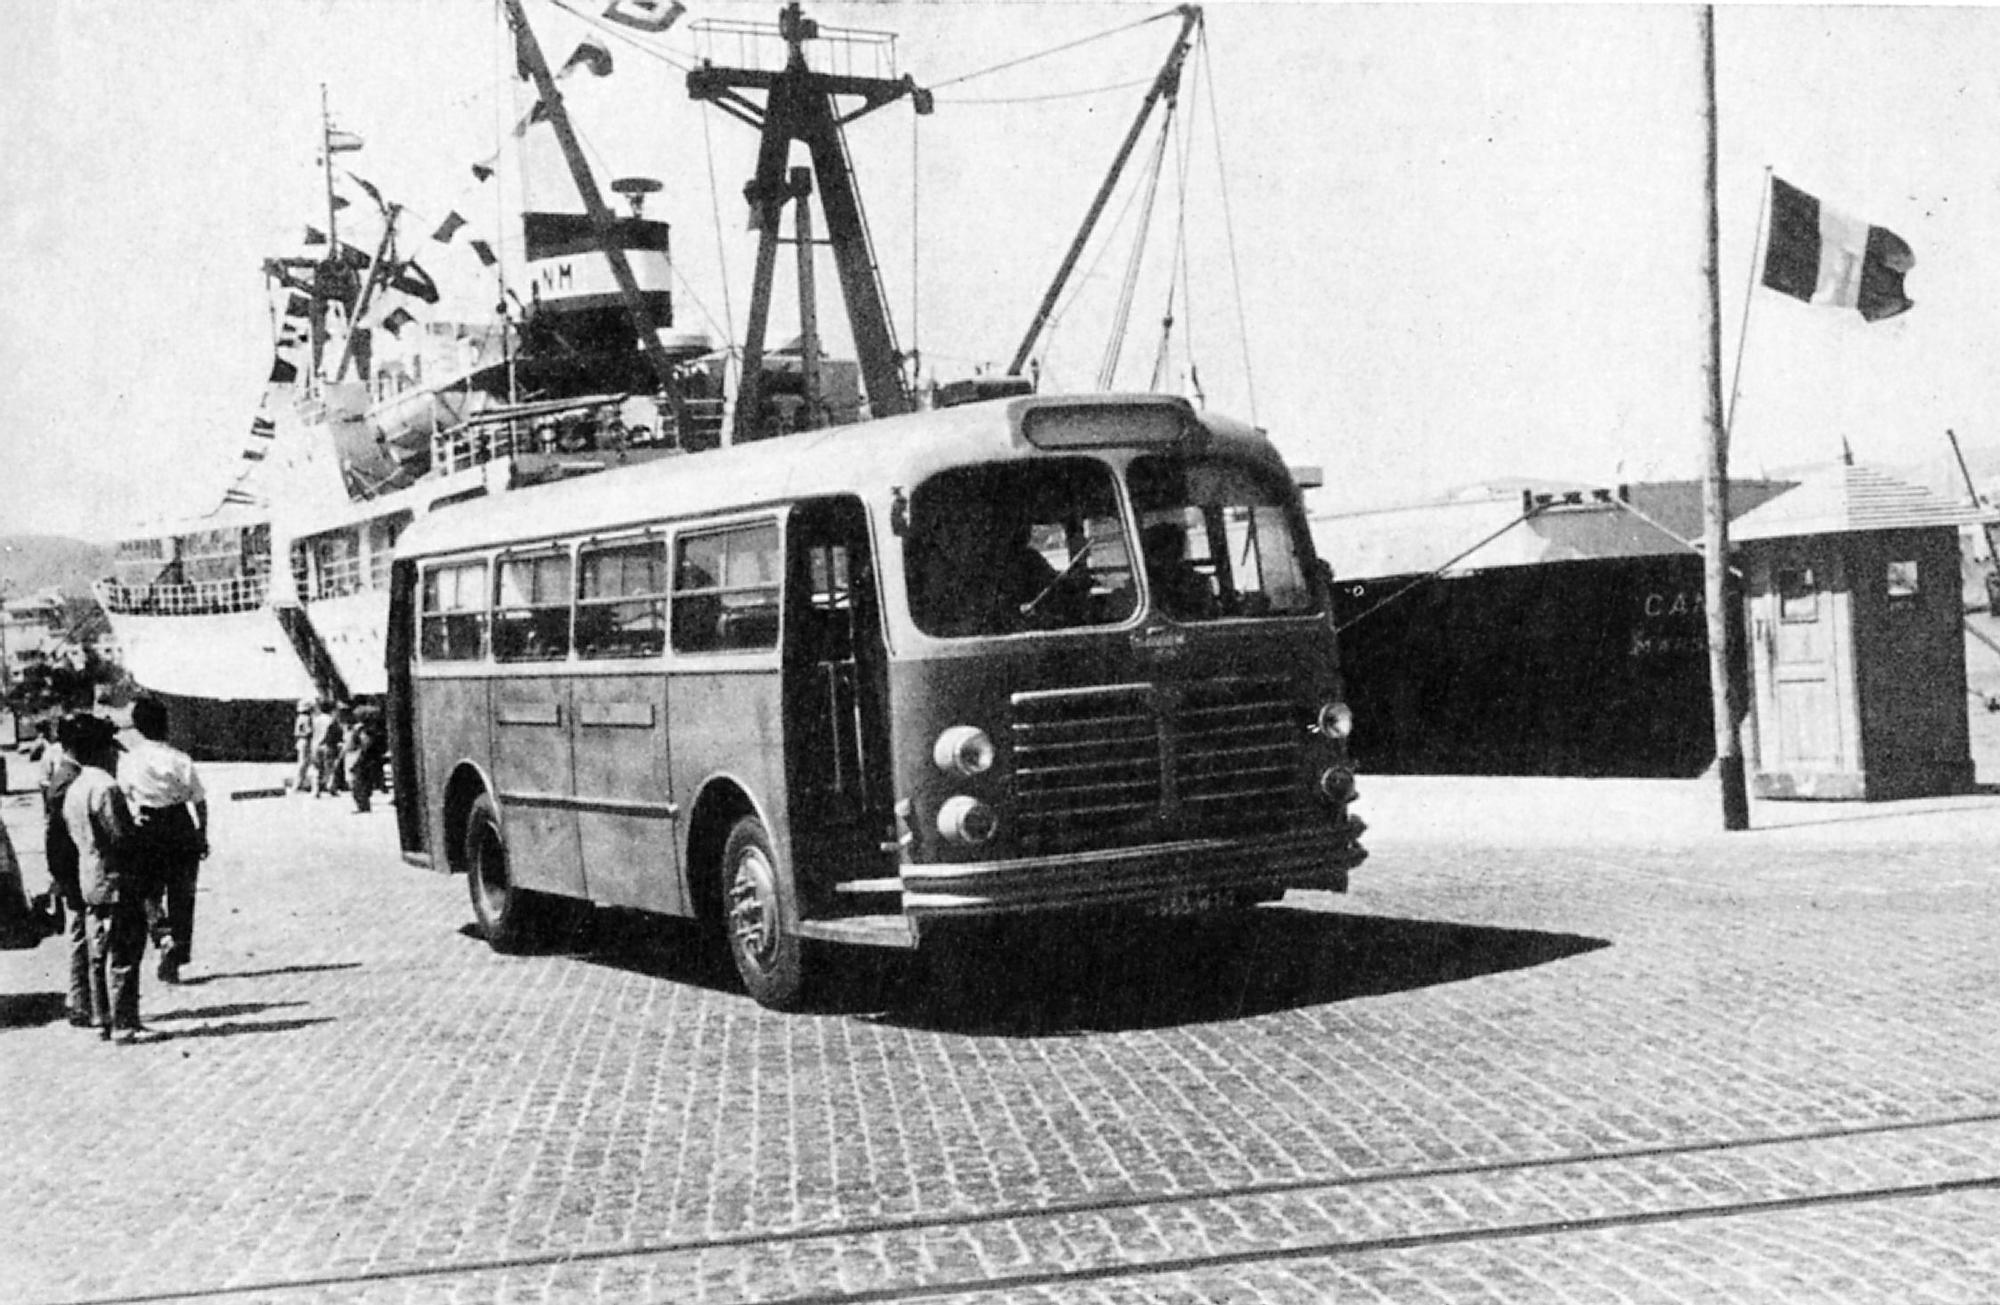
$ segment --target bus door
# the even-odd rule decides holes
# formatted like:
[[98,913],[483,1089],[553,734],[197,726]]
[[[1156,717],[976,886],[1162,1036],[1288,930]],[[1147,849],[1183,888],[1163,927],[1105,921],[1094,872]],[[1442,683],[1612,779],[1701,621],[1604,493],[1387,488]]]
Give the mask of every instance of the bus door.
[[504,555],[498,560],[492,638],[496,674],[492,686],[493,766],[508,847],[510,873],[523,887],[578,897],[585,895],[572,794],[570,677],[565,667],[570,641],[570,556],[566,549]]
[[667,626],[667,553],[664,535],[657,534],[589,542],[579,549],[575,639],[578,671],[571,688],[574,713],[569,734],[572,745],[575,809],[586,884],[594,902],[670,914],[688,913],[688,901],[679,866],[670,765],[663,658]]
[[839,880],[870,876],[880,863],[890,799],[885,693],[885,652],[865,510],[857,499],[849,497],[804,503],[794,510],[788,534],[787,633],[783,692],[788,788],[795,847],[812,849],[794,860],[801,887],[809,905]]

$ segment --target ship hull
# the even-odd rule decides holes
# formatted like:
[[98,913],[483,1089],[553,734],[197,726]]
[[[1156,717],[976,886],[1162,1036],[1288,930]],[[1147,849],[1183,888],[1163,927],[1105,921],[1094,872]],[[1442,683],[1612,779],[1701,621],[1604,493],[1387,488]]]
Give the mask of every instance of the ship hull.
[[388,591],[370,588],[360,593],[311,602],[306,610],[350,694],[356,697],[379,697],[386,693],[385,635],[388,623]]
[[[1406,574],[1339,581],[1340,654],[1356,725],[1350,744],[1358,766],[1373,773],[1683,778],[1701,775],[1714,760],[1714,742],[1702,560],[1683,554],[1582,560],[1497,568],[1453,576]],[[1741,639],[1740,615],[1733,614],[1734,637]]]
[[125,668],[141,692],[161,699],[169,707],[170,739],[199,760],[275,760],[292,756],[291,730],[299,699],[313,695],[313,687],[270,607],[260,606],[241,611],[191,614],[151,615],[107,610]]

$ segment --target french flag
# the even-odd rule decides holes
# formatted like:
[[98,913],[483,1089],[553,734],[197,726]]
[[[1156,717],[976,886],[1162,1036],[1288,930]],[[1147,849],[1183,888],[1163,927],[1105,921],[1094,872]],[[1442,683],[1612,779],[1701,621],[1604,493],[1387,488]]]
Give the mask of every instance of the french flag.
[[1810,303],[1858,310],[1866,321],[1875,322],[1903,313],[1914,305],[1904,292],[1903,279],[1916,262],[1909,245],[1894,233],[1839,212],[1805,192],[1773,176],[1770,222],[1762,283],[1773,290]]

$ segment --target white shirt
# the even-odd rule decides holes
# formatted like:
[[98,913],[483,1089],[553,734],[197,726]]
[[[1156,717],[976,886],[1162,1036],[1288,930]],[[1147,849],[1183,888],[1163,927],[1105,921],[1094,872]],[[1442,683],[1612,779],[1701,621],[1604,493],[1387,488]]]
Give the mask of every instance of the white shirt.
[[117,780],[133,809],[164,808],[187,803],[205,802],[205,792],[195,765],[186,753],[168,744],[142,738],[129,746],[118,762]]

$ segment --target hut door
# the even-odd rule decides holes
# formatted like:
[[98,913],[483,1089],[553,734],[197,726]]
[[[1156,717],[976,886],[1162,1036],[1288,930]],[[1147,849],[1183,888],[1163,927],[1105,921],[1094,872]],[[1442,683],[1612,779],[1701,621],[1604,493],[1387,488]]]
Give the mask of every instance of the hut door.
[[1834,559],[1799,550],[1780,554],[1757,567],[1753,644],[1758,695],[1760,769],[1768,773],[1837,772],[1851,769],[1855,762],[1840,690],[1836,609],[1840,595],[1833,575]]

